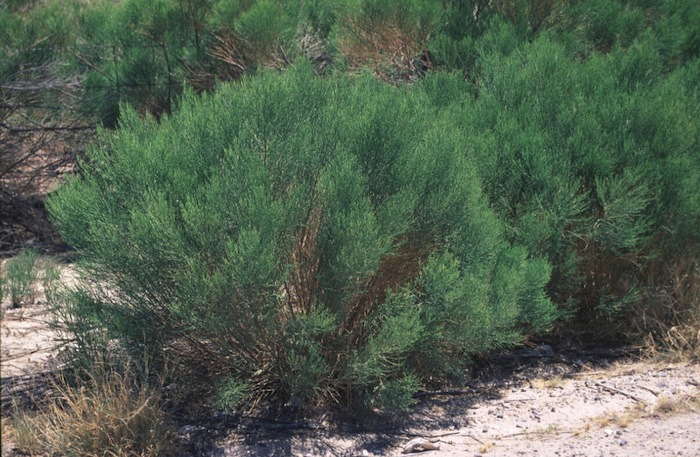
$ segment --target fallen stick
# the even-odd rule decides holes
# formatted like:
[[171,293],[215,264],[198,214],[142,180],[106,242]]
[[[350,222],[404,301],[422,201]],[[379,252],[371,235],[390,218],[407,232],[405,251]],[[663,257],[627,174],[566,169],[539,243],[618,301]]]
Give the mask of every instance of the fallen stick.
[[436,434],[432,434],[427,437],[431,439],[454,435],[457,435],[461,432],[457,431],[453,431],[451,432],[447,432]]
[[463,436],[465,436],[470,438],[478,442],[478,443],[483,445],[484,443],[483,441],[479,439],[475,436],[472,434],[467,434]]
[[[539,436],[544,432],[541,430],[534,430],[536,431],[531,431],[519,432],[505,435],[501,435],[497,438],[504,439],[522,436],[530,436],[535,435]],[[555,430],[547,433],[560,434],[577,434],[577,432],[566,430]]]
[[[460,432],[458,431],[453,431],[451,432],[447,432],[427,435],[427,438],[431,440],[434,440],[435,438],[439,438],[447,436],[456,435],[460,434]],[[406,433],[402,433],[401,436],[403,436],[411,438],[421,438],[426,436],[425,434]]]
[[645,386],[641,385],[636,385],[636,387],[646,390],[653,394],[653,395],[657,397],[659,396],[659,392],[655,391],[655,390]]
[[444,390],[430,391],[418,392],[413,394],[413,398],[419,398],[433,396],[455,396],[471,394],[478,393],[482,393],[473,389],[454,389],[452,390]]
[[511,399],[505,399],[501,400],[502,403],[506,403],[523,402],[534,401],[537,399],[535,398],[513,398]]
[[646,404],[646,402],[642,399],[634,395],[616,388],[612,387],[596,382],[594,385],[614,393],[617,393],[632,399],[640,403]]
[[5,357],[3,357],[3,362],[11,361],[35,354],[46,348],[43,348],[37,347],[36,349],[17,354],[11,356]]

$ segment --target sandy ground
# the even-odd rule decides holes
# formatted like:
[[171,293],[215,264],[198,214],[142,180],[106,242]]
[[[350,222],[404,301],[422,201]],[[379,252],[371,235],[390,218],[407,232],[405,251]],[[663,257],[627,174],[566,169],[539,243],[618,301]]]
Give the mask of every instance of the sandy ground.
[[[263,426],[258,429],[249,426],[228,432],[212,445],[192,449],[188,455],[227,456],[389,456],[404,455],[404,447],[417,437],[427,440],[441,448],[419,453],[428,456],[614,456],[700,456],[700,365],[663,365],[626,361],[603,369],[570,369],[553,363],[535,373],[521,372],[478,383],[460,395],[431,396],[423,399],[406,417],[366,426],[360,423],[342,425],[331,432],[323,430],[278,433],[273,427]],[[342,428],[355,429],[343,433]]]
[[[30,375],[50,369],[53,365],[56,348],[60,345],[59,336],[51,327],[51,317],[47,312],[47,305],[42,281],[38,281],[35,287],[34,299],[23,301],[20,307],[14,309],[11,305],[9,296],[4,297],[4,301],[0,305],[3,314],[0,320],[0,374],[3,379],[25,375]],[[60,282],[64,284],[71,284],[75,282],[76,274],[70,266],[62,265],[55,265],[60,268],[61,274]],[[43,271],[41,262],[38,267]],[[7,260],[3,260],[3,267]]]
[[45,312],[38,304],[21,308],[5,310],[2,320],[1,349],[2,356],[0,366],[0,372],[4,378],[29,374],[47,369],[53,360],[53,350],[57,344],[55,332],[51,329]]
[[[657,364],[641,361],[575,358],[545,347],[521,358],[509,356],[491,369],[483,372],[463,391],[434,393],[420,397],[412,412],[402,415],[332,424],[322,419],[295,423],[264,422],[234,418],[215,430],[210,425],[180,425],[179,434],[185,444],[184,456],[386,456],[403,455],[404,447],[413,439],[423,439],[440,448],[420,453],[427,456],[635,456],[700,456],[700,364]],[[9,303],[2,303],[1,366],[3,391],[9,380],[43,372],[50,367],[58,340],[49,325],[44,303],[40,300],[17,309],[9,309]],[[3,455],[14,455],[10,443],[3,443]]]

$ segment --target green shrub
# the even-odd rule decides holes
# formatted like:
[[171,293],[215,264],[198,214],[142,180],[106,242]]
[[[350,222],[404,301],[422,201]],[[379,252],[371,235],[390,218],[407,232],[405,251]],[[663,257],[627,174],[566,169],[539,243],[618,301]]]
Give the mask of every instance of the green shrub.
[[506,233],[512,243],[525,246],[532,255],[546,257],[554,268],[548,291],[554,301],[576,314],[586,330],[596,337],[610,337],[598,324],[613,322],[612,333],[619,336],[630,328],[629,319],[668,282],[655,273],[659,262],[676,262],[680,245],[688,257],[696,256],[698,245],[698,186],[700,164],[696,148],[700,130],[697,120],[697,93],[691,71],[682,68],[664,77],[662,61],[649,36],[623,51],[619,47],[605,55],[595,55],[581,62],[569,59],[563,46],[544,37],[521,47],[514,53],[482,53],[480,85],[476,99],[465,93],[465,83],[450,75],[432,75],[424,85],[434,103],[441,105],[452,98],[451,117],[464,128],[473,148],[485,192],[508,227]]
[[406,406],[419,380],[457,380],[471,355],[520,342],[526,334],[546,330],[557,314],[542,290],[549,277],[549,265],[505,241],[502,225],[482,195],[479,179],[464,150],[465,138],[434,110],[421,92],[400,91],[363,77],[356,81],[316,78],[310,65],[302,63],[281,75],[265,74],[202,97],[186,94],[174,115],[158,124],[126,109],[121,128],[90,149],[80,176],[70,181],[49,200],[50,212],[66,240],[81,253],[86,271],[83,276],[102,283],[105,293],[87,286],[79,293],[84,306],[74,308],[79,322],[90,323],[119,339],[134,357],[167,353],[205,365],[214,386],[233,378],[234,385],[222,388],[224,400],[244,392],[250,397],[283,402],[295,396],[311,404],[320,401]]
[[27,304],[33,302],[35,298],[37,277],[38,273],[36,265],[38,254],[32,250],[26,249],[8,262],[6,268],[6,287],[9,292],[11,303],[13,307],[20,307],[23,303]]
[[148,1],[130,0],[117,4],[110,2],[101,2],[92,7],[83,15],[81,23],[83,34],[88,37],[90,46],[86,46],[77,61],[85,74],[85,106],[103,125],[114,126],[119,119],[119,103],[131,103],[140,110],[159,115],[170,110],[174,97],[181,92],[184,78],[183,67],[189,62],[187,55],[188,49],[194,49],[196,44],[183,9],[173,2],[166,0]]
[[48,261],[44,266],[42,278],[42,282],[46,303],[52,309],[58,302],[61,291],[62,284],[61,283],[61,268],[54,261]]
[[215,404],[219,408],[231,410],[237,410],[245,399],[248,388],[248,385],[236,379],[232,378],[227,380],[219,386],[216,393]]
[[239,16],[234,24],[234,31],[244,42],[245,52],[251,61],[263,65],[272,59],[281,60],[287,59],[286,53],[296,51],[291,43],[291,38],[295,34],[298,21],[298,17],[294,14],[294,8],[282,2],[275,0],[259,0]]

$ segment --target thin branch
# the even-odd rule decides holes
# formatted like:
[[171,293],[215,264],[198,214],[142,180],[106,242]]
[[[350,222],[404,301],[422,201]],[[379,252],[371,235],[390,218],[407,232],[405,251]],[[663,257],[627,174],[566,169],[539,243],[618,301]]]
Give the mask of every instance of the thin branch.
[[613,387],[607,386],[598,382],[597,381],[594,385],[610,392],[620,394],[627,397],[632,399],[637,402],[645,404],[647,403],[642,399],[634,395],[629,393]]
[[94,130],[96,127],[88,125],[78,126],[55,126],[51,127],[47,126],[43,127],[23,128],[10,127],[5,124],[0,124],[4,127],[7,128],[10,133],[37,132],[35,131],[75,131],[90,130]]

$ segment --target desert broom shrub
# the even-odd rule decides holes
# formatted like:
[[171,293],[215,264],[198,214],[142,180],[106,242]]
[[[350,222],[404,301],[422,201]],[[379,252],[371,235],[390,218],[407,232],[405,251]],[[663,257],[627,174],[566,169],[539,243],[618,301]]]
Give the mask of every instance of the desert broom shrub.
[[210,60],[206,52],[213,40],[212,32],[207,25],[212,7],[209,1],[200,2],[165,0],[150,1],[129,0],[118,3],[100,1],[90,5],[81,15],[78,29],[82,45],[74,60],[84,76],[84,109],[103,125],[113,128],[119,119],[119,103],[128,103],[138,110],[158,116],[170,110],[172,103],[183,90],[183,81],[190,79],[195,83],[202,66]]
[[502,224],[483,196],[479,180],[464,151],[465,138],[432,108],[422,92],[398,90],[365,77],[354,81],[316,77],[310,64],[302,62],[280,75],[268,73],[204,96],[185,95],[174,114],[157,122],[126,109],[119,131],[105,135],[88,153],[80,172],[49,200],[52,215],[66,240],[82,254],[83,276],[96,279],[104,289],[87,287],[78,293],[84,306],[75,308],[80,322],[101,330],[121,343],[135,357],[167,353],[203,366],[201,379],[219,387],[219,402],[238,404],[241,397],[282,403],[297,397],[308,406],[327,401],[405,407],[421,382],[431,377],[438,382],[457,380],[471,355],[521,342],[525,335],[546,330],[557,315],[543,288],[549,277],[549,265],[506,241]]
[[455,75],[430,75],[424,86],[433,102],[444,106],[452,98],[451,117],[466,130],[485,191],[507,226],[505,233],[513,243],[524,246],[532,254],[547,258],[554,268],[548,290],[550,298],[578,317],[589,339],[623,335],[632,329],[634,317],[668,280],[654,273],[664,264],[678,262],[681,245],[684,257],[695,258],[697,250],[698,196],[698,154],[697,94],[690,71],[682,68],[664,76],[661,57],[648,36],[626,50],[619,49],[581,61],[568,58],[564,47],[544,36],[511,52],[482,54],[478,93],[474,98]]

